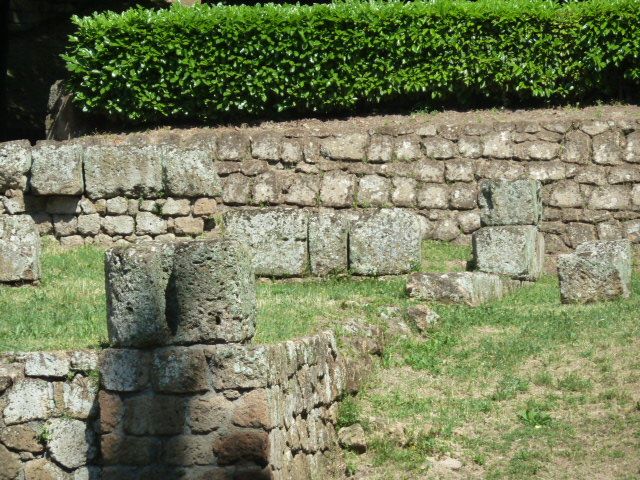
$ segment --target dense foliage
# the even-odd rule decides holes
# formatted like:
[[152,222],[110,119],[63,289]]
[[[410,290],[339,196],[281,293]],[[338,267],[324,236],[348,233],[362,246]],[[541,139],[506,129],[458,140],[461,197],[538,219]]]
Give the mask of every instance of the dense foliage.
[[306,6],[281,5],[176,7],[166,10],[132,9],[121,14],[109,13],[74,19],[77,26],[65,56],[75,97],[86,111],[104,113],[133,122],[192,121],[216,121],[227,117],[350,112],[378,107],[415,105],[432,106],[512,105],[570,102],[638,95],[640,88],[640,0],[593,0],[563,5],[545,0],[477,1],[438,0],[434,2],[346,3]]

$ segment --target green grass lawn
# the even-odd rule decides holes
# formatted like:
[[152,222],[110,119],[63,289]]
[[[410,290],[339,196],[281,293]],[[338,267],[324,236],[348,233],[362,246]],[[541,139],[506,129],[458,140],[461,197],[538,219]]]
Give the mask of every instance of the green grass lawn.
[[[634,274],[632,298],[587,306],[561,306],[556,278],[550,276],[499,301],[480,307],[434,305],[442,320],[427,336],[411,334],[394,338],[387,349],[382,364],[359,394],[343,407],[342,423],[361,422],[368,436],[369,448],[365,455],[348,455],[348,471],[357,479],[473,478],[504,479],[546,478],[551,479],[640,479],[640,275]],[[68,251],[47,244],[43,261],[44,278],[39,286],[0,287],[0,350],[22,350],[97,347],[106,341],[106,332],[102,251],[89,247]],[[334,278],[323,281],[275,282],[258,285],[259,312],[256,342],[269,342],[295,337],[326,328],[339,328],[346,319],[368,320],[389,327],[404,320],[404,310],[413,302],[405,296],[403,278],[379,279]],[[470,254],[468,247],[426,242],[422,270],[461,270]],[[439,462],[447,456],[463,462],[459,471],[444,468]],[[393,314],[380,315],[391,308]]]

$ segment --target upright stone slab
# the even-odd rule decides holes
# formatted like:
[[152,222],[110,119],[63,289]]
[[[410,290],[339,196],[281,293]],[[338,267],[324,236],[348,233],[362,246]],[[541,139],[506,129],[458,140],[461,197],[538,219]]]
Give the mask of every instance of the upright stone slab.
[[400,209],[382,209],[373,213],[364,214],[352,223],[349,244],[349,259],[351,272],[358,275],[375,275],[398,274],[406,273],[419,266],[421,258],[421,226],[418,216],[411,212]]
[[26,140],[13,141],[0,143],[0,194],[3,194],[7,190],[13,189],[24,190],[27,184],[27,175],[32,165],[31,144]]
[[501,180],[486,180],[480,183],[479,203],[481,210],[481,223],[485,226],[528,225],[538,225],[542,214],[541,183],[535,180],[517,180],[513,181]]
[[237,240],[249,246],[256,275],[279,277],[304,276],[308,267],[308,250],[307,246],[308,224],[308,213],[302,210],[282,208],[283,209],[262,209],[235,211],[229,211],[224,215],[225,233],[228,237]]
[[485,227],[475,232],[472,238],[474,259],[477,270],[488,273],[493,273],[506,275],[515,279],[533,281],[537,280],[542,273],[544,256],[544,238],[536,226],[499,226],[495,227]]
[[245,246],[232,239],[216,239],[203,241],[184,242],[176,246],[172,276],[167,292],[167,319],[173,335],[172,340],[173,344],[203,344],[221,342],[239,342],[248,340],[254,335],[256,312],[255,278],[250,255]]
[[112,346],[123,347],[139,347],[163,344],[170,337],[171,333],[165,314],[166,310],[165,294],[173,267],[173,243],[149,242],[125,247],[117,247],[106,252],[105,263],[107,294],[108,326],[109,339]]
[[29,282],[38,280],[41,275],[41,265],[40,261],[41,247],[40,238],[35,223],[31,217],[26,215],[8,216],[0,215],[0,282]]
[[574,253],[558,256],[558,269],[561,299],[563,303],[587,303],[613,299],[621,297],[628,297],[631,292],[632,254],[631,245],[628,240],[614,240],[610,241],[591,241],[580,244]]
[[312,275],[323,276],[334,274],[345,273],[348,268],[348,243],[349,219],[339,211],[323,210],[311,214],[309,220],[309,249],[310,267]]
[[481,272],[451,272],[449,273],[415,273],[410,275],[407,282],[407,292],[411,298],[442,303],[463,304],[471,306],[477,306],[490,301],[502,298],[509,290],[513,281],[502,278],[498,275]]

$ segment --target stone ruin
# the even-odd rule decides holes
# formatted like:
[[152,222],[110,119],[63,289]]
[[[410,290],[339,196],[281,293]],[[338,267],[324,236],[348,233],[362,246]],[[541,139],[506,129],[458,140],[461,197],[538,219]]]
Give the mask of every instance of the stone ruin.
[[542,273],[544,254],[544,238],[538,230],[538,224],[542,215],[541,186],[539,181],[525,180],[508,181],[499,180],[482,182],[480,190],[479,199],[482,227],[473,234],[473,264],[477,271],[446,273],[417,273],[410,275],[407,284],[407,290],[410,296],[418,299],[448,303],[462,303],[472,306],[477,306],[488,301],[500,298],[510,291],[520,286],[522,281],[536,281]]
[[10,216],[0,215],[0,283],[8,283],[31,282],[39,280],[41,275],[40,255],[41,251],[41,241],[33,219],[26,215]]

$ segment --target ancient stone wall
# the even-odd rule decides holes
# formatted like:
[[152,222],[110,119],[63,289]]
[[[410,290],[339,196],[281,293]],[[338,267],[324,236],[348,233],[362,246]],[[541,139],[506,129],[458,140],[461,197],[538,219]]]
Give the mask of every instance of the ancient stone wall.
[[118,136],[94,136],[61,143],[42,143],[34,147],[22,142],[0,144],[0,189],[4,214],[28,213],[34,217],[43,235],[53,235],[65,244],[126,242],[155,238],[193,237],[221,228],[221,215],[228,211],[256,207],[286,206],[308,209],[324,208],[361,210],[376,207],[396,207],[414,210],[422,216],[425,237],[449,241],[469,242],[471,233],[480,227],[477,186],[482,179],[540,179],[544,208],[540,229],[545,234],[547,253],[566,252],[585,240],[626,238],[640,242],[640,124],[637,119],[479,123],[475,124],[437,125],[408,120],[406,126],[400,122],[388,127],[364,128],[359,122],[343,122],[341,132],[297,128],[288,130],[277,128],[166,130]]

